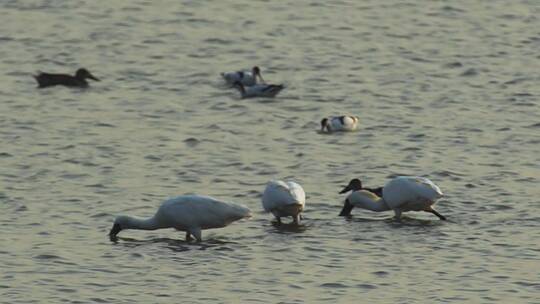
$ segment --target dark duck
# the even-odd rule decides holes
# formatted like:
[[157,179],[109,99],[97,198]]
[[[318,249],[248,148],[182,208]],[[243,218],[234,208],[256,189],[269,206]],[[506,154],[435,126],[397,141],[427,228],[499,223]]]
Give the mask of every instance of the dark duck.
[[99,82],[99,79],[92,75],[88,70],[84,68],[79,68],[76,72],[74,76],[66,74],[56,74],[40,72],[39,71],[38,75],[33,75],[37,82],[39,88],[44,88],[54,86],[61,85],[69,87],[78,87],[83,88],[88,87],[88,83],[85,79],[91,79]]

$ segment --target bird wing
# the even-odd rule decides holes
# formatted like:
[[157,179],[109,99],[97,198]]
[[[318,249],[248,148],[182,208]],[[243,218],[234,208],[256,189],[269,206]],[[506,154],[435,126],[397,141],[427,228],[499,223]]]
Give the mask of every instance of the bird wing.
[[442,193],[436,185],[427,178],[410,176],[404,176],[400,177],[397,177],[388,182],[383,189],[383,197],[386,203],[393,209],[398,207],[404,204],[422,201],[428,201],[435,202],[438,198],[442,197]]

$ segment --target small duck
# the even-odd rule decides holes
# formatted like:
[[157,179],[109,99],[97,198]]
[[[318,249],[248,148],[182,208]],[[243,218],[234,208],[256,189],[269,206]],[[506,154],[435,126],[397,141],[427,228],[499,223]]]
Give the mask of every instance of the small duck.
[[333,116],[321,119],[321,132],[328,132],[328,133],[340,131],[355,131],[358,125],[359,119],[357,116],[342,115],[344,116]]
[[66,74],[53,74],[49,73],[39,72],[38,75],[32,75],[38,83],[38,87],[42,88],[59,85],[63,85],[69,87],[82,87],[80,88],[88,87],[88,83],[85,79],[91,79],[96,81],[100,81],[99,79],[92,75],[89,71],[84,68],[81,68],[76,71],[75,76],[73,76]]
[[195,237],[198,242],[202,241],[202,230],[206,229],[219,228],[224,227],[235,221],[252,216],[250,210],[243,206],[228,202],[221,201],[208,196],[194,195],[182,195],[164,201],[153,216],[147,219],[143,219],[127,216],[118,216],[115,220],[112,228],[109,233],[111,241],[117,240],[117,235],[121,230],[132,229],[153,230],[167,228],[174,228],[181,231],[186,231],[186,241],[191,240],[191,235]]
[[422,211],[431,213],[443,220],[447,219],[432,207],[443,195],[439,187],[427,178],[414,176],[400,176],[390,180],[383,188],[370,189],[361,187],[361,183],[358,179],[354,179],[339,193],[344,193],[350,190],[354,191],[346,199],[342,210],[339,216],[349,216],[353,208],[357,207],[377,212],[393,210],[395,214],[395,218],[400,220],[402,212],[415,211]]
[[280,91],[284,89],[284,85],[280,84],[281,85],[267,84],[256,84],[252,86],[246,88],[241,82],[237,81],[232,85],[239,90],[242,98],[263,97],[275,97]]
[[294,224],[298,224],[301,217],[300,213],[303,211],[305,204],[305,193],[302,187],[298,184],[292,181],[286,182],[279,180],[275,180],[268,182],[262,197],[262,204],[265,211],[273,214],[277,220],[278,224],[281,224],[281,217],[292,216]]
[[241,82],[245,86],[252,86],[257,84],[257,77],[259,77],[262,83],[266,83],[262,77],[259,66],[254,66],[251,71],[251,72],[247,71],[243,71],[229,72],[221,73],[222,78],[223,77],[227,84],[232,85],[237,81]]

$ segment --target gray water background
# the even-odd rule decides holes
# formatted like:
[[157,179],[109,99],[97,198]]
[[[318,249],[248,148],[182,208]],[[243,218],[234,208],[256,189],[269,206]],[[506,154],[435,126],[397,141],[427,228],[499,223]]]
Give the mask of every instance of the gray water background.
[[[0,303],[540,303],[540,198],[540,123],[538,106],[540,73],[540,1],[465,0],[447,1],[40,1],[0,1]],[[187,193],[199,193],[243,204],[254,210],[254,217],[222,229],[204,231],[202,244],[186,243],[181,233],[170,230],[121,232],[119,243],[111,243],[106,236],[116,214],[151,216],[164,198]],[[392,220],[392,214],[355,209],[350,220],[337,216],[345,197],[337,193],[352,177],[360,177],[367,186],[379,186],[395,175],[424,175],[438,184],[446,195],[435,207],[450,220],[444,222],[427,213],[408,213],[401,223]],[[267,180],[294,178],[308,194],[302,227],[274,227],[270,215],[262,212],[259,198]],[[288,86],[276,99],[239,99],[239,93],[223,85],[218,73],[259,65],[267,81]],[[86,90],[59,88],[38,90],[31,74],[38,70],[70,73],[84,66],[101,79]],[[359,132],[328,135],[317,133],[322,116],[351,113],[360,117]]]

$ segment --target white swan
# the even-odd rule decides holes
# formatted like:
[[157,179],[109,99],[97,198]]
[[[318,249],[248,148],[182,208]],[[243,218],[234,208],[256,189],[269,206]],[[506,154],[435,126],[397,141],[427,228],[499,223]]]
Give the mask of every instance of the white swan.
[[402,212],[413,211],[423,211],[433,213],[442,220],[446,220],[446,218],[433,209],[433,206],[443,195],[438,186],[428,179],[421,177],[401,176],[390,180],[382,189],[382,198],[380,195],[381,191],[379,189],[370,189],[362,188],[360,182],[360,188],[358,188],[358,183],[352,180],[348,186],[339,193],[343,193],[349,190],[353,191],[347,198],[340,215],[349,215],[353,207],[357,207],[378,212],[382,211],[393,210],[397,219],[400,219]]
[[360,119],[356,116],[343,115],[345,116],[332,116],[321,119],[321,131],[333,132],[340,131],[352,131],[356,129],[358,125],[359,120]]
[[301,217],[300,214],[303,210],[305,205],[305,193],[302,187],[298,184],[292,181],[286,182],[278,180],[274,180],[267,183],[267,184],[262,197],[262,204],[265,211],[270,212],[276,217],[277,221],[281,224],[281,217],[288,216],[292,216],[295,224],[298,224]]
[[240,92],[242,98],[261,97],[275,97],[284,87],[283,85],[265,84],[256,84],[252,86],[246,87],[240,82],[235,82],[234,85]]
[[114,224],[109,234],[111,240],[116,239],[116,235],[122,230],[129,229],[133,229],[152,230],[166,228],[174,228],[178,230],[186,232],[186,240],[190,239],[191,234],[200,242],[202,239],[200,230],[224,227],[237,220],[251,216],[250,210],[243,206],[227,202],[220,201],[212,197],[196,195],[184,195],[168,199],[163,202],[153,217],[146,219],[141,219],[128,216],[119,216],[115,219]]
[[257,76],[263,84],[265,82],[261,74],[259,66],[254,66],[251,71],[243,71],[229,72],[221,73],[221,75],[224,79],[227,84],[232,85],[236,82],[241,82],[245,86],[254,86],[257,82]]

